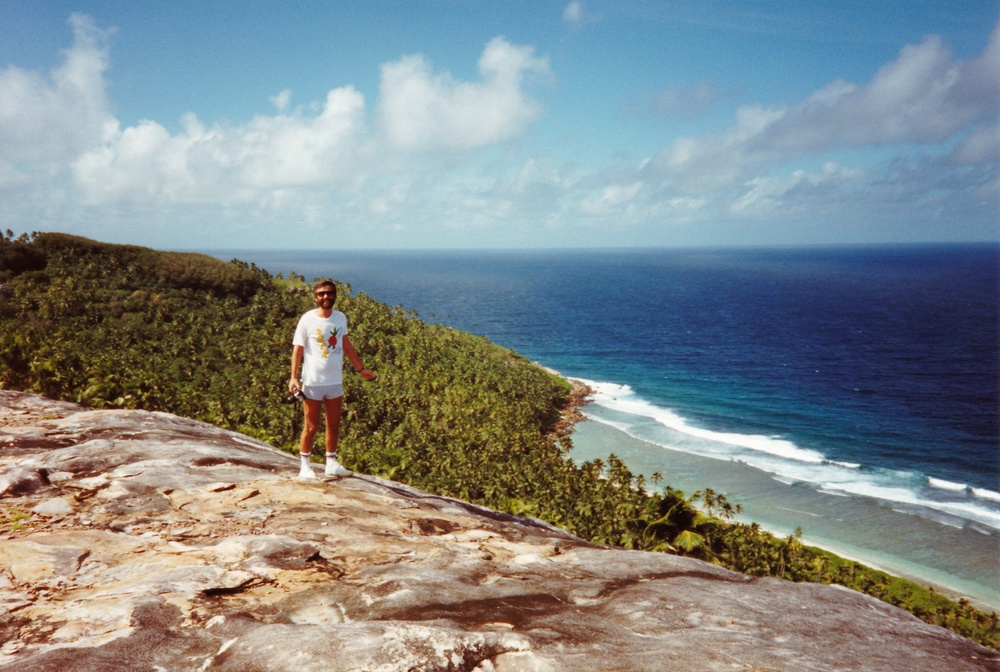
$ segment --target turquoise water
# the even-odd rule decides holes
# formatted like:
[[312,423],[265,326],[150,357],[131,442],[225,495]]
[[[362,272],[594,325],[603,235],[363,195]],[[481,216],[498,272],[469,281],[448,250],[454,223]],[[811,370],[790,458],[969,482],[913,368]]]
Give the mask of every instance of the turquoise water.
[[[572,457],[580,462],[617,454],[634,473],[649,476],[660,471],[665,482],[688,493],[707,487],[726,494],[731,503],[743,505],[743,513],[736,518],[745,522],[754,521],[777,535],[786,536],[801,530],[804,543],[819,546],[885,571],[930,584],[956,597],[967,596],[985,608],[1000,609],[997,545],[994,537],[967,526],[942,525],[926,517],[906,512],[876,498],[835,495],[806,485],[776,481],[772,475],[739,462],[708,458],[639,439],[603,421],[589,420],[576,425]],[[592,409],[591,416],[603,414]]]

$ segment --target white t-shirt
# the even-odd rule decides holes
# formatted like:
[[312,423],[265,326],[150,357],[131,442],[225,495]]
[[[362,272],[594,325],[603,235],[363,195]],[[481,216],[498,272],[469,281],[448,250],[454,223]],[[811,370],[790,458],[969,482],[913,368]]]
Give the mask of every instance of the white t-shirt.
[[342,369],[343,355],[342,338],[348,334],[346,315],[338,311],[333,311],[329,318],[325,318],[315,309],[304,314],[298,322],[293,339],[293,345],[303,347],[304,353],[301,382],[303,386],[334,385],[343,383],[343,373]]

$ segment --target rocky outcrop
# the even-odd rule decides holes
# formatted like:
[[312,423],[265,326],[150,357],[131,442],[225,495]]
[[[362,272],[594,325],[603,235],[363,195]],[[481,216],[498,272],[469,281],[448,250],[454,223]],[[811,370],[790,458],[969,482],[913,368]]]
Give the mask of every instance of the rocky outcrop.
[[870,598],[841,588],[750,578],[691,559],[595,546],[538,521],[510,516],[363,475],[299,482],[296,458],[250,438],[168,414],[133,411],[92,411],[30,395],[0,391],[0,671],[85,670],[350,670],[559,671],[617,670],[752,671],[868,670],[882,672],[997,670],[998,654]]

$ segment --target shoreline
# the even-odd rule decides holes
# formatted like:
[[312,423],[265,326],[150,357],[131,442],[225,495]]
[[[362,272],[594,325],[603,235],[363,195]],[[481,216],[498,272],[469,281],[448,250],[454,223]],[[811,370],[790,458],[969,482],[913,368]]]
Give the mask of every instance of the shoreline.
[[577,424],[588,419],[581,410],[590,403],[590,398],[595,391],[580,380],[567,378],[547,367],[542,367],[548,372],[570,383],[570,390],[567,396],[567,400],[560,410],[560,417],[552,429],[551,434],[558,438],[572,435]]
[[[861,555],[855,555],[824,544],[820,542],[811,541],[808,537],[804,537],[799,540],[803,545],[815,547],[844,559],[858,563],[870,568],[913,583],[929,588],[951,600],[957,602],[962,599],[966,600],[974,607],[982,611],[1000,613],[1000,606],[996,606],[964,592],[937,582],[933,579],[914,572],[909,572],[893,566],[890,562],[883,565],[867,559]],[[780,537],[777,533],[762,526],[767,531]]]
[[[894,554],[891,544],[868,551],[860,539],[854,544],[827,537],[855,528],[839,519],[825,535],[818,522],[829,522],[808,511],[809,506],[781,506],[772,501],[781,497],[775,493],[782,488],[768,476],[759,473],[748,495],[729,495],[730,487],[717,487],[720,483],[729,485],[740,482],[746,477],[749,468],[745,465],[672,451],[656,444],[633,436],[605,422],[588,416],[582,409],[590,403],[589,395],[594,391],[581,381],[562,376],[575,390],[562,411],[561,427],[574,443],[569,455],[576,462],[617,454],[635,475],[644,474],[648,477],[652,471],[665,471],[665,482],[680,490],[712,488],[727,495],[731,502],[752,506],[734,519],[743,523],[756,522],[762,529],[779,538],[787,537],[796,528],[807,527],[800,539],[801,543],[932,590],[956,602],[963,598],[979,610],[1000,612],[1000,591],[992,591],[986,586],[981,587],[992,594],[985,595],[974,580],[933,568]],[[904,524],[930,526],[927,522],[889,511],[875,504],[867,504],[876,525],[885,517],[901,517]],[[791,496],[818,498],[819,494],[799,487]],[[760,508],[758,499],[766,502],[767,517],[755,515],[755,510]],[[851,498],[837,497],[833,505],[859,504]],[[802,516],[798,521],[787,514],[795,510]],[[810,529],[810,516],[812,526],[821,528],[819,533]],[[956,534],[953,529],[941,532]],[[815,507],[816,502],[805,502]]]

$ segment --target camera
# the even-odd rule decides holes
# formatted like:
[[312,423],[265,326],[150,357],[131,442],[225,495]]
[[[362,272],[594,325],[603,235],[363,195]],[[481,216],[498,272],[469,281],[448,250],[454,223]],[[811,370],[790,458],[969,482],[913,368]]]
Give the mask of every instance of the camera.
[[284,397],[282,401],[287,404],[294,403],[297,401],[304,401],[306,397],[304,395],[300,389],[296,389],[285,397]]

